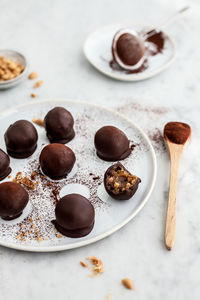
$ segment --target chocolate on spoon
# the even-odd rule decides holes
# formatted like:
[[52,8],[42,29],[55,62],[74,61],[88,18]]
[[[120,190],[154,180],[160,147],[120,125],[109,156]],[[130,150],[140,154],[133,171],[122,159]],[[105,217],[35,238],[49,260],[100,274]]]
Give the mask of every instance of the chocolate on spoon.
[[191,134],[191,129],[189,125],[185,123],[177,122],[170,122],[165,125],[164,130],[164,137],[166,141],[168,148],[170,156],[171,165],[170,174],[170,182],[169,187],[168,204],[166,221],[165,236],[165,244],[168,250],[171,250],[174,244],[175,239],[176,225],[176,198],[178,182],[178,172],[180,160],[184,147],[190,138]]

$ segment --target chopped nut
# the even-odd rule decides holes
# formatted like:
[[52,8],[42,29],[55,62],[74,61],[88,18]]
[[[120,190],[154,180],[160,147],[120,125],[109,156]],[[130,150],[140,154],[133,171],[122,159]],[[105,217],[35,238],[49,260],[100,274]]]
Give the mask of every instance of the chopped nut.
[[114,185],[115,188],[117,188],[121,185],[117,182],[115,182]]
[[35,72],[33,72],[29,74],[28,78],[31,80],[36,79],[38,76],[39,75]]
[[42,127],[44,126],[44,120],[40,118],[34,118],[33,117],[32,122]]
[[103,271],[103,264],[102,260],[98,260],[98,262],[94,268],[94,270],[93,268],[94,273],[103,273],[104,269]]
[[35,189],[36,187],[34,182],[32,181],[27,177],[22,177],[22,173],[20,172],[18,172],[13,180],[13,182],[15,182],[23,185],[31,189]]
[[87,267],[88,266],[84,261],[80,261],[81,266],[83,267]]
[[40,235],[37,239],[38,242],[41,242],[43,239]]
[[55,235],[58,237],[56,238],[62,238],[62,235],[60,234]]
[[38,174],[36,171],[33,171],[31,174],[31,179],[34,180],[35,180]]
[[40,87],[43,83],[43,82],[44,81],[40,80],[36,82],[33,87],[36,88]]
[[36,98],[38,96],[34,93],[32,93],[29,95],[33,98]]
[[9,179],[13,176],[9,175],[8,178]]
[[88,258],[87,259],[87,260],[91,260],[92,264],[95,265],[98,263],[98,258],[94,257],[96,256],[92,256]]
[[132,280],[128,278],[124,278],[123,280],[122,278],[122,283],[127,289],[131,289],[131,291],[134,287],[133,286],[133,281]]
[[30,223],[33,223],[33,219],[31,217],[29,220]]
[[100,260],[94,256],[90,256],[92,257],[86,258],[91,261],[94,266],[93,269],[93,275],[98,275],[99,273],[103,273],[104,269],[103,271],[103,262],[104,261]]

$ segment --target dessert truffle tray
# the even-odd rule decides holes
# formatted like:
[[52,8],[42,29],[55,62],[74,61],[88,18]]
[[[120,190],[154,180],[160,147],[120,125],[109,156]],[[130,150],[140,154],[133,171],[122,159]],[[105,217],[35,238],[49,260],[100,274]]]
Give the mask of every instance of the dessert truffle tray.
[[[74,119],[74,123],[75,137],[69,142],[66,145],[72,149],[76,157],[76,161],[72,170],[65,179],[57,180],[53,180],[41,173],[39,162],[39,157],[42,150],[49,142],[44,127],[34,124],[38,134],[37,150],[28,158],[20,159],[10,157],[11,174],[1,182],[12,181],[17,177],[28,178],[32,182],[32,186],[25,188],[29,194],[29,201],[23,212],[18,218],[11,220],[5,220],[0,217],[0,245],[26,251],[37,251],[45,252],[66,250],[86,245],[99,240],[113,233],[129,222],[143,207],[149,198],[154,186],[157,171],[155,154],[150,142],[145,133],[134,124],[134,115],[132,120],[128,120],[122,115],[100,107],[82,102],[76,102],[65,100],[44,100],[30,103],[22,106],[14,107],[6,111],[0,113],[0,119],[1,137],[0,148],[6,152],[5,142],[3,136],[9,126],[18,120],[27,120],[31,122],[34,119],[44,118],[48,111],[57,106],[63,107],[71,113]],[[130,141],[131,153],[128,157],[120,161],[126,169],[140,178],[141,182],[135,195],[129,200],[121,201],[111,198],[105,190],[103,182],[105,172],[114,162],[104,161],[97,156],[94,144],[94,138],[95,134],[101,127],[108,125],[116,126],[124,132]],[[93,230],[86,237],[76,238],[67,237],[59,233],[52,222],[55,218],[55,207],[61,197],[72,193],[77,193],[87,198],[93,206],[95,210],[95,221]]]

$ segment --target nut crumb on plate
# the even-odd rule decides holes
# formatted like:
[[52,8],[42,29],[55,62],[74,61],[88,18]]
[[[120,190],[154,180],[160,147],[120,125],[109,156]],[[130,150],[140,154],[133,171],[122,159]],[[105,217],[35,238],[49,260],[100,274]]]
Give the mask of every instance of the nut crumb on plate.
[[38,125],[43,127],[44,125],[44,120],[40,118],[34,118],[33,117],[32,122]]

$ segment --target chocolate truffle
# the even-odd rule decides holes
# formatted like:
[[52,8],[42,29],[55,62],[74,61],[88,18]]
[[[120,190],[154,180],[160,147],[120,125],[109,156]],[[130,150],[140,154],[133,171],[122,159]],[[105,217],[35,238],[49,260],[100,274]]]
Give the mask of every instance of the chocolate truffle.
[[20,184],[12,182],[5,182],[0,184],[0,215],[3,219],[7,220],[11,220],[16,218],[20,216],[21,215],[23,210],[26,206],[28,202],[29,198],[29,196],[27,192]]
[[115,35],[113,39],[112,46],[112,52],[114,61],[121,67],[126,70],[131,70],[140,67],[144,60],[145,48],[145,44],[143,40],[138,36],[136,32],[131,30],[125,29],[118,31]]
[[19,120],[9,126],[4,136],[8,154],[13,157],[16,158],[25,158],[30,156],[33,154],[37,147],[38,134],[33,124],[26,120]]
[[48,112],[44,119],[44,124],[46,131],[47,136],[51,143],[60,143],[64,144],[68,142],[74,138],[75,134],[73,127],[74,123],[74,119],[69,111],[62,107],[56,107],[54,108]]
[[98,156],[102,159],[108,161],[113,161],[122,160],[129,156],[131,152],[131,150],[129,146],[129,141],[126,135],[119,129],[113,126],[105,126],[101,128],[96,132],[94,141],[97,153]]
[[70,194],[63,197],[57,204],[55,210],[56,220],[53,222],[57,230],[64,235],[73,238],[77,238],[85,236],[89,234],[93,228],[94,224],[94,220],[95,214],[93,205],[89,201],[89,200],[79,194]]
[[41,152],[39,159],[41,168],[44,174],[46,175],[52,179],[57,180],[64,178],[68,175],[72,169],[76,160],[74,152],[68,147],[62,144],[54,143],[46,146],[45,146]]
[[107,192],[112,198],[119,200],[127,200],[131,198],[134,195],[138,188],[138,186],[141,181],[141,179],[136,176],[131,174],[122,164],[118,162],[108,168],[104,176],[104,185]]
[[2,180],[6,177],[11,173],[10,163],[10,159],[8,155],[2,150],[0,148],[0,180]]

